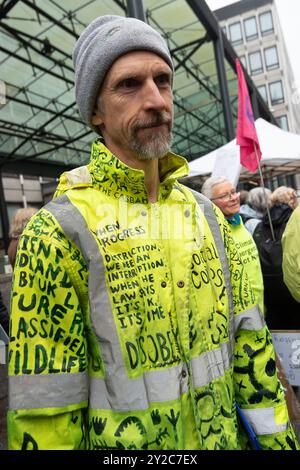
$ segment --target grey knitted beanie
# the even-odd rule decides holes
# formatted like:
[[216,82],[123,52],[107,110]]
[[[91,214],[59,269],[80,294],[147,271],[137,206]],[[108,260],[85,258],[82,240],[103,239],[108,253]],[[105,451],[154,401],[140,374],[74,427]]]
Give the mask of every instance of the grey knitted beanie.
[[96,101],[101,86],[107,73],[115,61],[121,56],[129,52],[134,51],[143,50],[155,53],[162,57],[173,70],[173,66],[171,56],[166,43],[160,34],[147,24],[140,20],[112,15],[105,15],[94,20],[81,34],[75,45],[73,53],[73,58],[75,73],[75,90],[76,100],[82,120],[99,134],[99,130],[91,124],[92,117]]

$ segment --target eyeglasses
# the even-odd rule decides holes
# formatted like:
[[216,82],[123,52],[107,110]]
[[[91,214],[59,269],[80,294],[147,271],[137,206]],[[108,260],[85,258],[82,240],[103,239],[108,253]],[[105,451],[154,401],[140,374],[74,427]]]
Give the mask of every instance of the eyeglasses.
[[229,192],[217,197],[210,199],[213,201],[219,199],[224,200],[224,201],[232,199],[234,197],[238,197],[240,196],[240,192],[236,192],[234,189],[233,191]]

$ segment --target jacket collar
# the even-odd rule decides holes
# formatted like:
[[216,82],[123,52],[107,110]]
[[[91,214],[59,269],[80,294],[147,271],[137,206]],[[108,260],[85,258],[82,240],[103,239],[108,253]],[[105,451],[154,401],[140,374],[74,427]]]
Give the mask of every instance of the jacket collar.
[[236,214],[231,217],[226,217],[226,219],[229,223],[230,224],[234,226],[240,225],[241,223],[241,217],[238,213]]
[[[148,197],[144,182],[144,171],[135,169],[128,166],[122,162],[109,151],[98,138],[92,145],[91,154],[91,160],[88,168],[92,178],[93,185],[98,187],[98,189],[109,195],[118,199],[122,198],[132,203],[148,203]],[[179,178],[186,176],[188,173],[188,165],[186,160],[182,157],[170,152],[159,161],[160,186],[159,189],[159,200],[165,200],[172,190],[174,182]]]

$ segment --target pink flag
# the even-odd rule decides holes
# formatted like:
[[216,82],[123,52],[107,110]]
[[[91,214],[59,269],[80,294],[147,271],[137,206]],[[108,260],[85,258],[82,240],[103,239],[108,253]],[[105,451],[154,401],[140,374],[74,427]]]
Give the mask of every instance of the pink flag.
[[[251,172],[255,172],[258,167],[258,162],[261,158],[261,152],[255,125],[253,113],[246,82],[239,59],[236,59],[236,66],[238,78],[238,110],[237,133],[237,143],[240,147],[240,163]],[[255,147],[256,145],[257,158],[255,152]]]

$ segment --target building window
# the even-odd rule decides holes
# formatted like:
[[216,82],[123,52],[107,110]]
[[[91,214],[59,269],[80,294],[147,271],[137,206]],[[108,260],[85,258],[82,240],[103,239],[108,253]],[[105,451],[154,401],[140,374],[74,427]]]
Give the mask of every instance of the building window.
[[257,38],[258,37],[258,33],[256,19],[255,17],[251,17],[251,18],[244,20],[244,25],[246,40],[249,41],[250,41]]
[[255,75],[259,74],[263,72],[263,66],[262,61],[261,54],[259,51],[254,53],[249,54],[249,58],[250,68],[251,75]]
[[284,103],[284,97],[282,83],[281,81],[275,81],[277,82],[270,83],[269,86],[271,100],[271,104],[274,105]]
[[268,102],[267,89],[266,85],[260,85],[262,86],[258,86],[257,88],[261,96],[267,104]]
[[231,42],[236,45],[243,43],[243,42],[242,30],[240,22],[239,22],[229,25],[229,29],[230,37]]
[[223,28],[222,26],[222,30],[226,37],[227,37],[227,30],[225,25]]
[[241,56],[239,57],[240,61],[245,69],[246,71],[247,69],[247,63],[246,58],[245,56]]
[[264,36],[270,34],[274,32],[274,28],[273,23],[272,14],[269,10],[269,12],[266,12],[259,15],[260,30],[263,37]]
[[272,70],[275,69],[279,67],[279,63],[277,50],[276,46],[275,46],[264,49],[265,62],[267,71],[268,70]]
[[279,116],[276,118],[277,122],[281,129],[286,130],[284,131],[289,131],[289,128],[287,115],[281,115],[283,116]]

